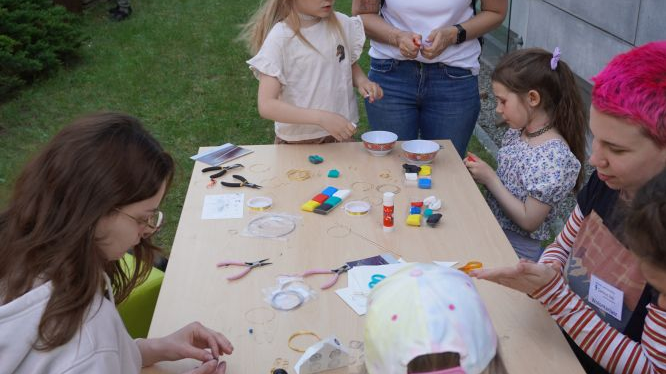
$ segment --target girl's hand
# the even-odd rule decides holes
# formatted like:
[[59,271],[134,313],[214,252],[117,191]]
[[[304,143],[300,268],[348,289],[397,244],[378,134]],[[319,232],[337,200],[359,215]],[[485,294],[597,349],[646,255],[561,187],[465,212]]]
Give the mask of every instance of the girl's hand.
[[173,333],[164,337],[156,339],[148,339],[144,342],[154,340],[153,351],[159,355],[155,361],[161,361],[165,360],[172,361],[186,358],[190,358],[205,362],[204,367],[208,367],[213,365],[207,361],[213,361],[217,362],[217,358],[224,354],[231,354],[233,350],[233,346],[224,335],[206,327],[197,322],[193,322]]
[[217,360],[211,360],[192,370],[183,374],[226,374],[226,362],[222,361],[219,365]]
[[475,155],[468,151],[468,155],[463,161],[471,175],[473,179],[477,182],[487,186],[495,179],[497,179],[497,176],[494,170],[485,162]]
[[427,38],[421,51],[422,56],[428,59],[433,59],[440,55],[443,51],[451,45],[455,44],[457,36],[457,29],[452,26],[432,30]]
[[358,92],[372,104],[375,100],[379,100],[383,98],[383,91],[380,86],[376,83],[366,79],[365,81],[358,85]]
[[512,267],[506,267],[474,270],[470,272],[471,276],[480,279],[488,280],[496,283],[530,295],[550,282],[557,275],[557,271],[545,264],[540,264],[525,260],[521,260],[518,264]]
[[420,34],[415,33],[407,31],[400,31],[394,35],[395,40],[393,44],[399,49],[401,54],[408,59],[415,59],[418,55],[422,42],[421,40],[422,38]]
[[349,121],[339,114],[327,111],[321,111],[320,118],[318,124],[339,141],[343,141],[351,138],[356,131],[356,127]]

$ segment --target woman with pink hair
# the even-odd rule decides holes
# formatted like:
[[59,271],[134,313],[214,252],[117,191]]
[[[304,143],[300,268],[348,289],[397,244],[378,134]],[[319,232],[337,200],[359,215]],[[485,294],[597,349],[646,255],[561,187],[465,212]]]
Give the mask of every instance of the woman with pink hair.
[[[590,117],[590,130],[594,136],[589,163],[597,169],[577,196],[578,203],[555,242],[548,246],[538,263],[523,261],[513,267],[479,270],[472,275],[527,293],[541,302],[561,327],[587,373],[641,373],[666,371],[666,263],[662,264],[666,254],[666,198],[654,188],[649,188],[648,182],[666,170],[666,40],[647,44],[617,56],[594,79]],[[656,206],[657,214],[652,216],[660,228],[643,226],[641,234],[649,240],[636,240],[636,226],[625,237],[618,235],[632,225],[623,227],[624,222],[635,222],[636,216],[644,215],[649,205]],[[663,260],[655,263],[655,257]]]

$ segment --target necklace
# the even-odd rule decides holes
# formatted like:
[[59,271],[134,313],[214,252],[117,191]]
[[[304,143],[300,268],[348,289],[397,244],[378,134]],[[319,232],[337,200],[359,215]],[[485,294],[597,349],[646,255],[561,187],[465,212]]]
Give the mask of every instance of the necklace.
[[525,127],[522,131],[524,131],[526,136],[529,138],[533,138],[539,136],[553,128],[553,124],[551,123],[548,124],[535,132],[527,132]]

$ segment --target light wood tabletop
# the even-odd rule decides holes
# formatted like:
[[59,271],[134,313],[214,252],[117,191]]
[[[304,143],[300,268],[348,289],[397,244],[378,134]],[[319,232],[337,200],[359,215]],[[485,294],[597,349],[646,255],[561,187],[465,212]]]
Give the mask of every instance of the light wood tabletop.
[[[358,316],[333,290],[348,287],[345,273],[330,290],[318,290],[329,275],[314,276],[305,280],[317,293],[314,299],[291,311],[275,311],[265,300],[264,290],[275,287],[278,275],[299,273],[315,268],[335,269],[346,262],[391,252],[409,262],[457,261],[462,264],[476,259],[488,267],[516,264],[517,257],[475,184],[449,141],[440,141],[443,147],[432,164],[432,190],[404,186],[400,144],[385,157],[372,156],[357,142],[319,145],[261,145],[243,146],[255,152],[228,163],[241,163],[245,168],[230,170],[221,180],[232,182],[231,174],[240,174],[263,189],[221,187],[207,188],[210,173],[201,173],[206,164],[195,163],[166,272],[148,337],[164,336],[195,320],[224,334],[234,345],[234,353],[226,358],[229,374],[269,373],[272,367],[284,367],[290,374],[301,355],[288,347],[288,338],[297,331],[310,330],[323,338],[334,335],[349,349],[356,363],[330,373],[364,373],[362,348],[364,317]],[[474,280],[485,302],[499,339],[499,353],[508,373],[584,373],[557,326],[540,304],[525,295],[488,282]],[[244,193],[244,204],[252,197],[267,196],[273,199],[273,206],[265,212],[256,212],[244,206],[242,219],[201,220],[205,195]],[[257,238],[244,235],[248,222],[266,212],[298,216],[296,229],[282,240]],[[432,194],[443,200],[442,220],[437,227],[409,227],[405,223],[411,198],[426,198]],[[326,216],[302,211],[299,207],[328,186],[352,190],[351,195]],[[216,263],[223,260],[257,261],[268,257],[272,265],[256,268],[241,280],[229,281],[225,278],[241,271],[240,267],[217,268]],[[385,233],[382,228],[382,196],[384,191],[395,191],[395,232]],[[142,373],[177,373],[189,370],[199,365],[193,359],[145,367]],[[343,204],[353,200],[364,200],[372,204],[368,215],[354,216],[345,213]],[[316,165],[308,162],[308,155],[322,155],[324,162]],[[316,341],[305,336],[298,338],[298,345],[306,347]],[[328,178],[331,168],[340,171],[340,178]],[[295,178],[309,173],[309,179]]]

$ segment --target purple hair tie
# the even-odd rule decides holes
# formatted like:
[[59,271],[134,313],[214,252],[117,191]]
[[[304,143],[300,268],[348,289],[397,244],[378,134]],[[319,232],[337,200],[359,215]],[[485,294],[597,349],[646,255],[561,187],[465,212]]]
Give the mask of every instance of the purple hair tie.
[[555,47],[555,48],[553,52],[553,57],[552,57],[550,62],[551,70],[555,71],[558,65],[561,55],[559,47]]

